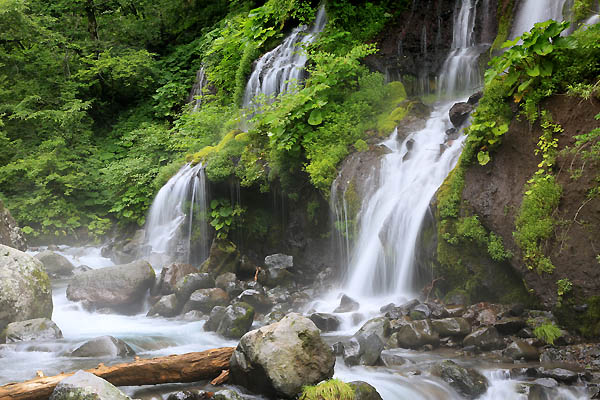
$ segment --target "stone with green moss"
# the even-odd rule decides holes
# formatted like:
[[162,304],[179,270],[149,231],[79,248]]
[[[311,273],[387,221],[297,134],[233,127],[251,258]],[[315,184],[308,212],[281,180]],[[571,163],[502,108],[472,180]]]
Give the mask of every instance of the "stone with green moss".
[[50,400],[132,400],[113,385],[105,380],[85,371],[79,370],[73,375],[62,380],[56,387],[52,393]]
[[237,274],[239,269],[241,256],[240,253],[234,243],[226,239],[215,238],[210,249],[209,256],[201,266],[200,269],[201,272],[208,273],[212,276],[216,277],[224,273],[230,272]]
[[0,331],[4,330],[9,323],[17,321],[23,321],[36,318],[51,318],[53,307],[50,281],[41,262],[28,254],[4,245],[0,245]]
[[228,338],[237,339],[241,338],[246,333],[250,330],[254,319],[255,312],[252,306],[244,302],[240,302],[226,307],[221,317],[220,322],[216,330],[218,334]]

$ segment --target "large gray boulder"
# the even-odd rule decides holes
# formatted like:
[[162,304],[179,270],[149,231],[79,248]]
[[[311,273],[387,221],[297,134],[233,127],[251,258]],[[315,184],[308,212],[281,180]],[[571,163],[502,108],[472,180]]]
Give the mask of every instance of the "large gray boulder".
[[343,343],[343,355],[344,361],[348,366],[361,365],[365,365],[370,366],[375,365],[378,361],[381,353],[384,348],[384,343],[380,337],[373,332],[355,335]]
[[375,388],[367,382],[361,381],[355,381],[348,383],[354,390],[354,400],[382,400],[382,398]]
[[464,338],[463,343],[464,346],[475,346],[482,350],[491,350],[498,349],[503,347],[504,343],[497,331],[493,326],[486,327],[480,328],[476,330]]
[[81,301],[86,307],[97,308],[107,307],[114,309],[128,309],[143,302],[146,292],[155,282],[155,273],[149,262],[139,260],[131,263],[92,270],[75,276],[68,285],[66,293],[68,299],[72,301]]
[[30,255],[13,248],[0,244],[0,332],[4,330],[9,323],[17,321],[23,321],[38,318],[51,318],[53,308],[52,301],[52,293],[50,281],[42,263]]
[[454,318],[447,318],[435,320],[431,321],[434,330],[438,332],[440,336],[465,336],[471,332],[471,326],[467,320],[460,317]]
[[37,254],[35,257],[42,262],[49,276],[54,277],[69,276],[73,274],[74,266],[68,259],[61,255],[48,250],[42,252]]
[[1,200],[0,201],[0,244],[2,244],[25,252],[27,247],[25,238],[10,213]]
[[488,379],[472,368],[466,368],[461,366],[450,360],[446,360],[436,365],[432,369],[432,374],[439,377],[446,382],[462,395],[470,399],[476,398],[485,393],[488,387]]
[[222,312],[216,307],[214,308],[218,310],[214,313],[212,311],[210,317],[205,326],[205,327],[211,328],[216,325],[215,331],[219,334],[227,338],[238,339],[250,330],[253,322],[255,313],[253,307],[246,303],[240,302],[226,307]]
[[178,302],[175,294],[169,294],[171,295],[162,296],[151,308],[148,312],[146,316],[153,316],[158,315],[164,317],[172,317],[177,315],[178,309]]
[[56,387],[51,395],[50,400],[131,400],[130,398],[113,385],[105,380],[85,371],[79,370],[73,375],[62,380]]
[[5,332],[6,338],[6,343],[11,343],[25,341],[50,340],[63,338],[61,330],[59,328],[54,322],[47,318],[37,318],[32,320],[13,322],[8,325]]
[[418,348],[427,344],[435,345],[439,344],[439,335],[433,328],[429,320],[420,320],[401,324],[396,333],[393,333],[387,343],[389,348],[399,347],[406,348]]
[[191,294],[187,302],[183,308],[183,313],[186,313],[192,310],[196,310],[208,313],[216,306],[226,306],[229,302],[229,298],[227,294],[224,290],[217,288],[212,288],[210,289],[198,289]]
[[84,343],[71,352],[71,356],[76,357],[89,357],[93,358],[100,357],[113,357],[111,358],[134,356],[135,352],[128,344],[121,340],[111,336],[101,336],[89,340]]
[[234,383],[240,384],[256,392],[272,396],[278,396],[286,398],[294,398],[302,389],[306,385],[313,385],[332,376],[334,371],[335,357],[331,348],[321,339],[319,329],[307,318],[295,313],[291,313],[278,322],[247,333],[242,337],[231,358],[230,365],[231,376]]
[[175,286],[174,291],[180,304],[182,305],[186,303],[190,296],[193,292],[199,289],[206,289],[215,287],[215,280],[207,273],[193,273],[185,276],[178,280]]
[[189,264],[181,263],[174,263],[162,269],[159,280],[153,289],[152,294],[157,296],[160,295],[168,295],[174,293],[177,282],[187,275],[198,272],[197,268]]

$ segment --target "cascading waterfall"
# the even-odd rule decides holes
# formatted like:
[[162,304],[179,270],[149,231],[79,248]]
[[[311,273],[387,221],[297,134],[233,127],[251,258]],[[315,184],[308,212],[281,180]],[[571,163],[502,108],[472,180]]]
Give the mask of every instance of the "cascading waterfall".
[[525,32],[531,30],[535,23],[542,22],[551,19],[558,21],[563,21],[563,9],[567,0],[523,0],[521,3],[516,15],[511,31],[511,40],[521,35]]
[[[448,116],[454,101],[437,105],[422,130],[410,134],[405,138],[399,138],[396,130],[383,144],[391,151],[382,158],[378,181],[370,197],[365,201],[359,214],[359,232],[352,251],[343,290],[353,296],[362,298],[379,296],[414,297],[416,248],[422,224],[433,196],[455,164],[462,149],[463,137],[450,141],[446,132],[451,126]],[[476,45],[473,37],[477,0],[458,0],[456,7],[453,44],[453,49],[446,60],[440,80],[447,96],[455,97],[460,93],[476,88],[480,83],[480,76],[476,65],[478,56],[485,47]],[[346,213],[341,213],[337,218],[345,218]]]
[[156,196],[149,211],[145,228],[145,243],[142,249],[143,256],[150,259],[153,265],[164,265],[169,262],[175,261],[191,263],[198,263],[206,259],[208,251],[208,228],[205,220],[196,221],[196,218],[205,219],[207,212],[207,190],[203,166],[202,164],[193,165],[186,164],[162,187]]
[[197,72],[195,82],[192,88],[188,97],[188,103],[192,105],[192,111],[195,112],[199,109],[202,103],[203,90],[206,85],[207,81],[205,70],[203,65]]
[[243,105],[247,108],[251,106],[254,98],[259,95],[263,95],[269,98],[285,92],[295,83],[301,83],[305,76],[304,65],[308,59],[301,48],[315,41],[318,33],[324,29],[326,22],[326,13],[323,5],[318,10],[314,24],[310,30],[304,25],[294,29],[279,46],[262,56],[258,61],[248,81],[245,91]]
[[[476,19],[476,10],[479,0],[458,0],[455,7],[454,20],[453,39],[451,51],[445,61],[439,78],[438,91],[439,95],[455,95],[460,92],[475,90],[482,85],[482,75],[478,67],[477,60],[485,47],[476,45],[473,35]],[[489,0],[484,0],[484,7]]]

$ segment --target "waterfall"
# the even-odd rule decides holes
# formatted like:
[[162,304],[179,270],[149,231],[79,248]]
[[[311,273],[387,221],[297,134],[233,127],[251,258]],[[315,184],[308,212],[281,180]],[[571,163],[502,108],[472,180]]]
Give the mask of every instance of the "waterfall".
[[261,94],[271,98],[290,89],[294,83],[301,83],[305,76],[304,68],[307,58],[301,47],[312,43],[324,28],[326,23],[326,15],[324,6],[320,6],[315,21],[311,29],[303,25],[294,29],[279,46],[262,56],[258,61],[247,83],[243,101],[243,106],[247,108],[251,106],[254,97]]
[[439,78],[438,91],[439,95],[454,95],[461,92],[473,91],[482,86],[482,75],[478,66],[478,59],[484,48],[480,45],[476,45],[473,34],[476,20],[476,11],[478,0],[457,0],[455,8],[454,19],[453,38],[451,50],[443,65]]
[[[448,117],[449,110],[461,93],[479,87],[481,79],[477,64],[478,55],[487,47],[476,44],[473,35],[476,16],[477,0],[458,0],[455,9],[452,49],[445,62],[440,79],[442,89],[453,101],[436,105],[426,124],[424,129],[409,134],[403,138],[399,137],[397,130],[382,144],[389,149],[389,153],[382,157],[379,173],[370,196],[365,199],[359,214],[358,235],[354,241],[343,289],[348,294],[361,298],[385,296],[404,297],[414,297],[416,253],[422,225],[430,206],[430,201],[456,163],[462,149],[463,136],[451,141],[445,131],[452,126]],[[348,219],[346,206],[343,200],[337,200],[337,218],[341,221]],[[333,186],[332,194],[337,191],[337,186]]]
[[208,229],[206,221],[196,221],[197,218],[205,219],[207,214],[207,192],[203,164],[192,165],[186,164],[160,189],[153,202],[149,211],[145,228],[145,242],[142,250],[143,256],[150,259],[152,264],[163,265],[169,262],[184,262],[196,264],[204,260],[208,254]]
[[188,97],[188,103],[193,104],[192,109],[193,112],[196,112],[199,108],[202,102],[203,90],[207,82],[205,71],[203,66],[196,72],[196,79]]
[[525,32],[531,30],[535,23],[542,22],[551,19],[558,21],[563,21],[563,10],[566,0],[522,0],[516,14],[511,31],[511,40],[521,35]]

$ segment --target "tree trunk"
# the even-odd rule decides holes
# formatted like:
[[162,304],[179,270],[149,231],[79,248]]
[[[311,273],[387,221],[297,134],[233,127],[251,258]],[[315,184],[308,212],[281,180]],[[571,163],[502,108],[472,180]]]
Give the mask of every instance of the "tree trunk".
[[[217,377],[224,370],[229,368],[229,360],[233,352],[234,347],[227,347],[198,352],[147,359],[139,359],[133,362],[109,366],[100,365],[86,371],[106,380],[116,386],[133,386],[180,382],[192,382],[205,379],[211,379]],[[49,377],[42,377],[19,383],[10,383],[0,387],[0,400],[17,399],[29,400],[42,399],[48,399],[56,386],[61,380],[75,373],[71,372]]]

